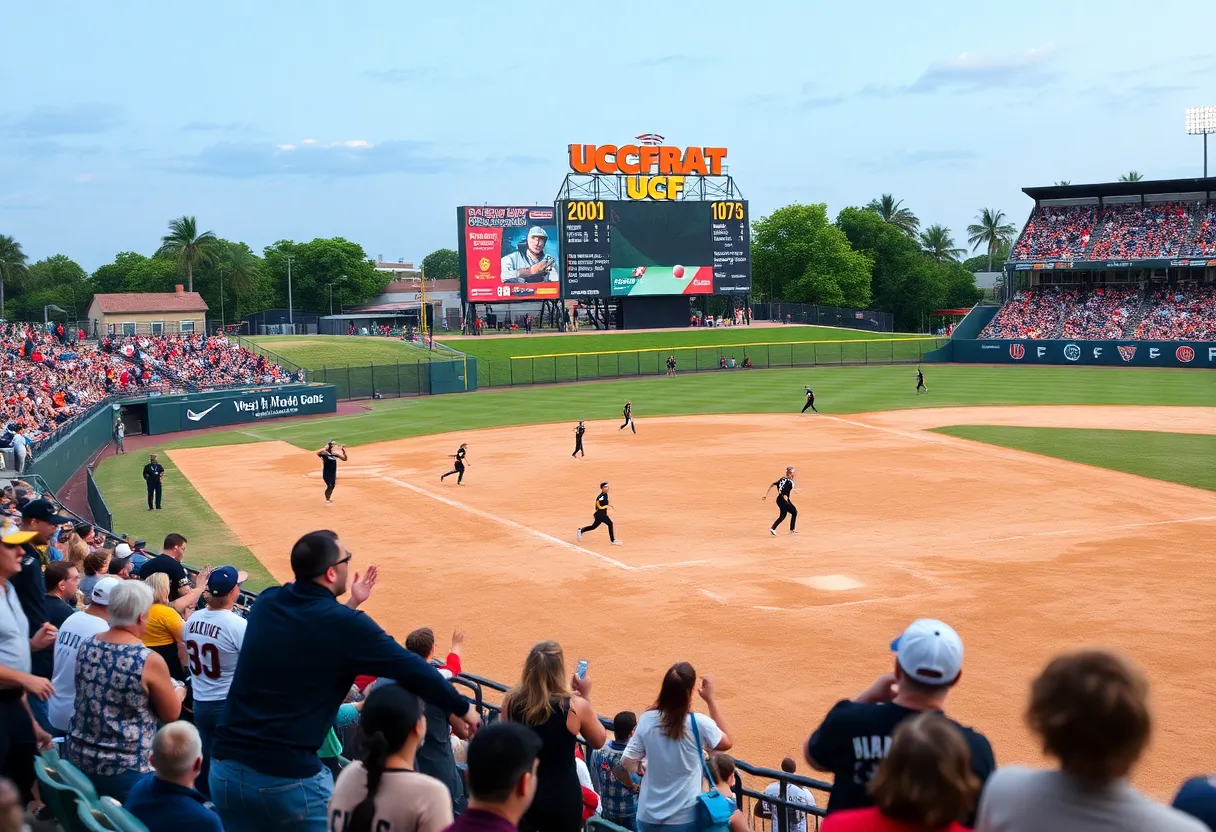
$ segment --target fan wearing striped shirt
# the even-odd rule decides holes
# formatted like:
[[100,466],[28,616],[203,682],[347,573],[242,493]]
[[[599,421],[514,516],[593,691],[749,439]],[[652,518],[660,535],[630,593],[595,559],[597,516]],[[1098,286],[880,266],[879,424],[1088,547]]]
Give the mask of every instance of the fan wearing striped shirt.
[[790,534],[798,534],[795,528],[797,517],[797,510],[790,500],[790,496],[795,487],[794,477],[795,468],[791,466],[785,470],[785,474],[775,482],[771,484],[762,499],[767,500],[768,495],[775,486],[777,490],[776,502],[780,512],[777,519],[770,528],[770,534],[775,536],[777,528],[788,514],[790,518]]

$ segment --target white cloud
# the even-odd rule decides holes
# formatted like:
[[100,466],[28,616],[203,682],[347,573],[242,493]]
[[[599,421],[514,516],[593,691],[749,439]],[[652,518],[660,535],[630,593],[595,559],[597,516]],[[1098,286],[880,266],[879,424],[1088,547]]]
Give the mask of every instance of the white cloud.
[[360,139],[355,139],[353,140],[348,140],[341,142],[341,145],[348,148],[369,148],[372,146],[368,141]]
[[277,144],[276,148],[281,151],[290,151],[296,149],[296,145],[287,143],[289,144]]
[[312,138],[305,138],[300,144],[307,145],[312,145],[317,144],[317,140]]

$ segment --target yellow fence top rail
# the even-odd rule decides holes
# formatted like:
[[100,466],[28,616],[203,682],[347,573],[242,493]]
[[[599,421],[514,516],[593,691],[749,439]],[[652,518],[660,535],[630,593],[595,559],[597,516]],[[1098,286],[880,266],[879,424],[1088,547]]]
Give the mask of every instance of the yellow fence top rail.
[[613,355],[633,353],[663,352],[672,353],[682,350],[738,349],[748,347],[758,347],[879,343],[888,344],[911,343],[927,341],[947,341],[945,336],[918,336],[893,338],[871,339],[820,340],[779,342],[760,342],[708,345],[689,345],[631,349],[610,351],[606,350],[598,350],[587,352],[576,352],[509,356],[509,360],[568,357],[598,355]]

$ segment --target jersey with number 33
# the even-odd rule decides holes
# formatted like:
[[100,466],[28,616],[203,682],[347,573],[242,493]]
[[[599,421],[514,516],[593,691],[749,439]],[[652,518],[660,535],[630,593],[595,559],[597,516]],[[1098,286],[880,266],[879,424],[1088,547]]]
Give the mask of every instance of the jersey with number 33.
[[189,672],[192,678],[193,695],[196,701],[210,702],[226,700],[237,664],[247,625],[246,620],[230,610],[214,610],[206,609],[194,613],[185,624],[184,641],[186,646]]

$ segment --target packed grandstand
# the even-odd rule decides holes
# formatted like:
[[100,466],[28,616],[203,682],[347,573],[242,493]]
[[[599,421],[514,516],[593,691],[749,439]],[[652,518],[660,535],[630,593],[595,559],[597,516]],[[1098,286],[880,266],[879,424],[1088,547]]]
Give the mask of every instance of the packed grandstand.
[[85,340],[80,333],[69,333],[60,325],[45,327],[32,324],[8,324],[0,327],[0,380],[4,381],[0,415],[4,430],[11,431],[22,425],[27,439],[37,444],[105,400],[151,393],[190,392],[238,385],[283,383],[298,380],[280,366],[236,344],[223,335],[175,335],[108,337],[100,341]]
[[1012,249],[1010,262],[1041,261],[1082,261],[1156,259],[1216,256],[1216,203],[1168,201],[1109,204],[1101,208],[1096,204],[1068,205],[1039,205],[1032,213],[1023,232]]

